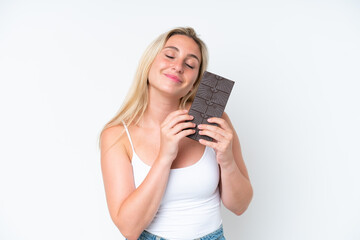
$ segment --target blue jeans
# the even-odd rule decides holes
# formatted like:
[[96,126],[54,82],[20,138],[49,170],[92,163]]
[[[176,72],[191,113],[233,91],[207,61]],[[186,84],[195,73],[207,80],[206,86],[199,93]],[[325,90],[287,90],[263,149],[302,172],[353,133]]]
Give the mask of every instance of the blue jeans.
[[[217,230],[211,233],[199,238],[193,240],[226,240],[223,234],[223,229],[222,224]],[[152,234],[144,230],[138,239],[139,240],[169,240],[171,239],[166,239]]]

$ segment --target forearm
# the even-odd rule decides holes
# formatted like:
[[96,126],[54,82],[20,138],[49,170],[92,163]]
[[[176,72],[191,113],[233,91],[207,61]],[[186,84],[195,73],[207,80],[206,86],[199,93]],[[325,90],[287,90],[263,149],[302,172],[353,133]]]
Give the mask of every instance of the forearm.
[[170,170],[170,166],[161,162],[160,158],[159,160],[155,161],[147,176],[139,187],[132,193],[129,196],[120,207],[117,215],[116,224],[123,235],[127,237],[129,240],[138,238],[142,231],[150,224],[158,209],[167,185]]
[[240,172],[239,168],[234,160],[233,160],[221,166],[221,196],[224,206],[233,212],[237,215],[241,215],[247,208],[252,198],[253,192],[251,184],[248,178]]

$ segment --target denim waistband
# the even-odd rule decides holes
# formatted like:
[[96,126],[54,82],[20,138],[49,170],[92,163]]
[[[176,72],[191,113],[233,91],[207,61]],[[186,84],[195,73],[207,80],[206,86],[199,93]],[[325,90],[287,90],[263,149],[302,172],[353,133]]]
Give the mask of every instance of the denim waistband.
[[[221,225],[218,229],[213,232],[206,235],[202,237],[194,239],[195,240],[225,240],[225,238],[223,234],[223,226]],[[145,230],[144,230],[138,239],[139,240],[170,240],[172,239],[167,239],[153,234]]]

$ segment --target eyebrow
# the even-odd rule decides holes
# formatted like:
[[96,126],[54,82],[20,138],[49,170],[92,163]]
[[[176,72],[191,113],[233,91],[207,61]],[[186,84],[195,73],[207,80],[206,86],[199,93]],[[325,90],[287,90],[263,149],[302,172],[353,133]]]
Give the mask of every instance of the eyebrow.
[[[166,48],[165,46],[165,50],[167,48],[173,49],[179,52],[179,49],[177,47],[173,46],[167,46]],[[200,62],[199,58],[194,54],[188,54],[188,56],[192,57],[198,60],[198,62]]]

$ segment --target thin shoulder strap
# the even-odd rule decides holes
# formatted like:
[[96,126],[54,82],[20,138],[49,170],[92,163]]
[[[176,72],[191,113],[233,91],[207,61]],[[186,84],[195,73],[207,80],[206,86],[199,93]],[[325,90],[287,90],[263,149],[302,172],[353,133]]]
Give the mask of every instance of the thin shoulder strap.
[[133,151],[134,153],[134,148],[131,138],[129,131],[124,121],[122,121],[123,125],[125,129],[130,143]]

